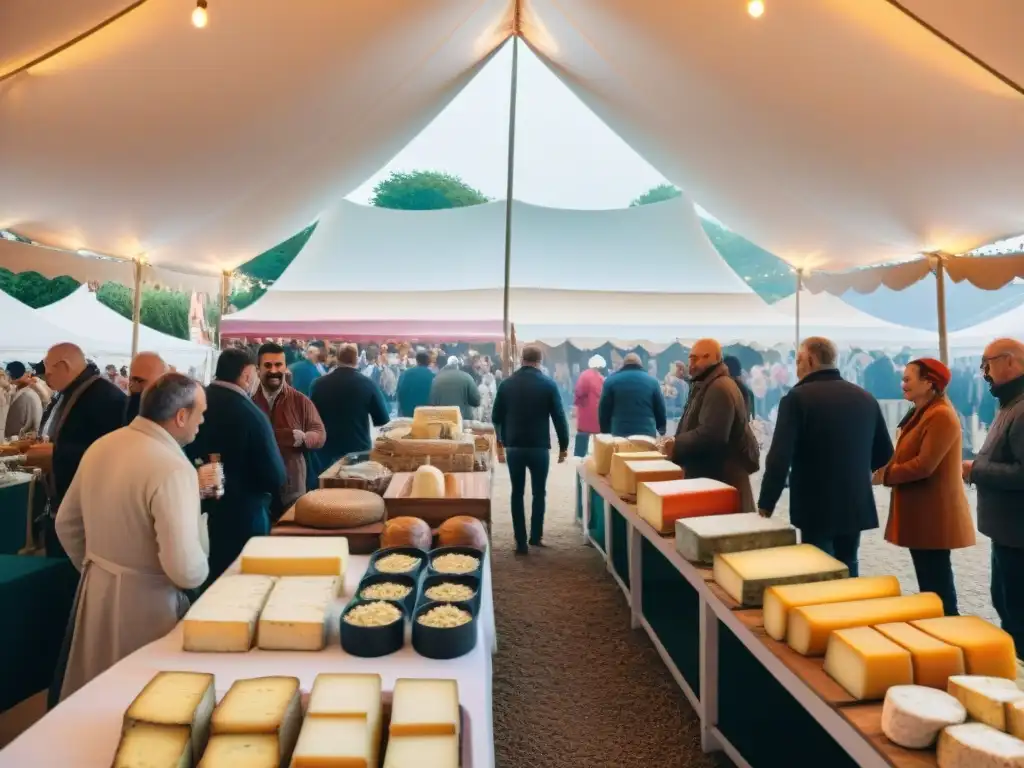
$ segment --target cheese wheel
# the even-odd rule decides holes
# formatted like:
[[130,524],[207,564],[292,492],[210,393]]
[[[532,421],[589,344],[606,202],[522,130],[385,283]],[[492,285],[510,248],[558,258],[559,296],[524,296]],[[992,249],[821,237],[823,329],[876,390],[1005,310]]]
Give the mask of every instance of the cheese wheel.
[[445,487],[444,474],[436,467],[429,465],[424,465],[417,468],[413,478],[410,497],[415,498],[445,498]]
[[384,519],[386,510],[383,498],[369,491],[349,488],[326,488],[312,491],[299,498],[295,505],[295,523],[302,526],[325,529],[348,529],[379,522]]
[[889,688],[884,699],[881,721],[882,732],[891,741],[900,746],[911,749],[924,749],[933,746],[942,728],[963,723],[967,716],[964,706],[954,697],[943,691],[919,685],[898,685]]
[[937,761],[939,768],[1024,768],[1024,742],[981,723],[970,722],[949,727],[943,730],[938,740]]
[[486,528],[480,520],[467,516],[457,516],[444,521],[438,529],[438,538],[439,546],[445,547],[452,546],[466,546],[475,548],[484,551],[487,547],[488,540]]
[[405,546],[421,548],[426,550],[431,548],[433,536],[429,525],[422,519],[406,516],[389,519],[386,523],[380,539],[382,548]]

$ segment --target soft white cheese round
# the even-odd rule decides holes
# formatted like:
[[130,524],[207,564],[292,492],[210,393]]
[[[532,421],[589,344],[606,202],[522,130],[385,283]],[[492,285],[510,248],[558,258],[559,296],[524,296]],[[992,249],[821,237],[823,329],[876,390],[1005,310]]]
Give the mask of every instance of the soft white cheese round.
[[965,708],[956,698],[941,690],[917,685],[900,685],[889,688],[884,699],[881,723],[883,733],[891,741],[906,748],[923,749],[933,745],[940,731],[947,726],[963,723],[967,715]]

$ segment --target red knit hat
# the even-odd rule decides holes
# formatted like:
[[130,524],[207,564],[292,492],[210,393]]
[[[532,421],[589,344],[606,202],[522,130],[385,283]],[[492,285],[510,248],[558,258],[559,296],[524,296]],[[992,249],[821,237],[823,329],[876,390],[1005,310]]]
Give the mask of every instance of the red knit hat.
[[922,378],[927,380],[934,384],[937,390],[942,393],[950,383],[952,374],[949,368],[939,360],[932,358],[923,358],[912,361],[912,364],[916,364],[920,369]]

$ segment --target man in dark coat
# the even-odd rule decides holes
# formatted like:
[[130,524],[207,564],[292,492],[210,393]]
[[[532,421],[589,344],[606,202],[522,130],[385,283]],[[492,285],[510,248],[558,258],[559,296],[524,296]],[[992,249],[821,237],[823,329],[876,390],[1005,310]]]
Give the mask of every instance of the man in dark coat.
[[256,361],[247,349],[226,349],[218,357],[214,380],[206,390],[207,412],[196,438],[185,450],[188,458],[198,465],[210,462],[213,455],[219,455],[224,475],[224,492],[222,498],[205,498],[201,506],[208,517],[210,552],[210,583],[218,577],[237,559],[246,543],[253,536],[268,535],[270,527],[269,510],[274,497],[286,483],[285,469],[268,417],[252,402],[251,395],[258,380]]
[[[550,422],[554,424],[559,444],[558,463],[564,462],[568,451],[569,431],[560,393],[554,381],[540,371],[542,356],[540,348],[528,345],[522,351],[522,366],[499,386],[493,403],[492,418],[497,436],[504,447],[511,481],[511,509],[517,554],[528,554],[528,545],[542,546],[547,480],[550,461]],[[527,469],[530,474],[532,493],[532,507],[529,540],[527,536],[524,498]]]
[[625,356],[622,367],[606,379],[601,394],[598,410],[600,428],[602,433],[623,437],[635,435],[655,436],[664,434],[666,429],[666,410],[665,401],[659,381],[644,370],[639,357],[636,353],[630,353]]
[[354,345],[344,345],[338,352],[338,367],[327,375],[316,380],[313,386],[311,400],[319,413],[327,433],[327,439],[323,448],[317,452],[317,465],[325,470],[344,455],[354,452],[369,451],[372,447],[369,422],[381,427],[389,421],[389,410],[381,389],[368,377],[357,371],[358,351]]
[[67,557],[54,531],[53,519],[86,451],[97,439],[124,426],[127,397],[119,388],[103,376],[96,366],[87,362],[84,352],[74,344],[62,343],[50,348],[44,360],[47,383],[55,393],[60,392],[59,402],[52,414],[48,432],[52,447],[52,470],[49,474],[49,513],[45,527],[45,544],[47,557]]
[[754,511],[753,493],[749,477],[756,470],[759,459],[756,441],[749,429],[746,407],[743,396],[724,363],[720,343],[710,339],[702,339],[694,344],[689,357],[690,395],[674,438],[666,443],[665,454],[682,467],[687,478],[710,478],[727,484],[739,490],[741,501],[740,512]]
[[405,370],[399,379],[397,390],[398,412],[400,417],[413,417],[416,407],[429,405],[432,385],[435,375],[430,366],[430,354],[425,350],[419,350],[416,354],[416,366]]
[[790,473],[790,522],[801,531],[802,541],[816,546],[848,565],[851,577],[858,576],[858,552],[861,532],[878,527],[877,511],[872,490],[872,472],[886,465],[893,454],[893,447],[879,403],[865,390],[843,379],[836,367],[836,348],[827,338],[811,337],[802,342],[797,359],[798,382],[780,402],[777,422],[762,481],[758,507],[763,517],[772,515]]

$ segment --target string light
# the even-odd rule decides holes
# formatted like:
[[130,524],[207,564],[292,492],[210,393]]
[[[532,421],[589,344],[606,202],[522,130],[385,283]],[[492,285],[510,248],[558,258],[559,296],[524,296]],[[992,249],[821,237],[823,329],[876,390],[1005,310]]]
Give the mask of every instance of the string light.
[[193,10],[191,19],[194,26],[199,29],[206,27],[208,22],[207,5],[207,0],[198,0],[196,8]]
[[761,0],[749,0],[747,7],[749,15],[754,18],[759,18],[764,14],[765,8],[765,3]]

